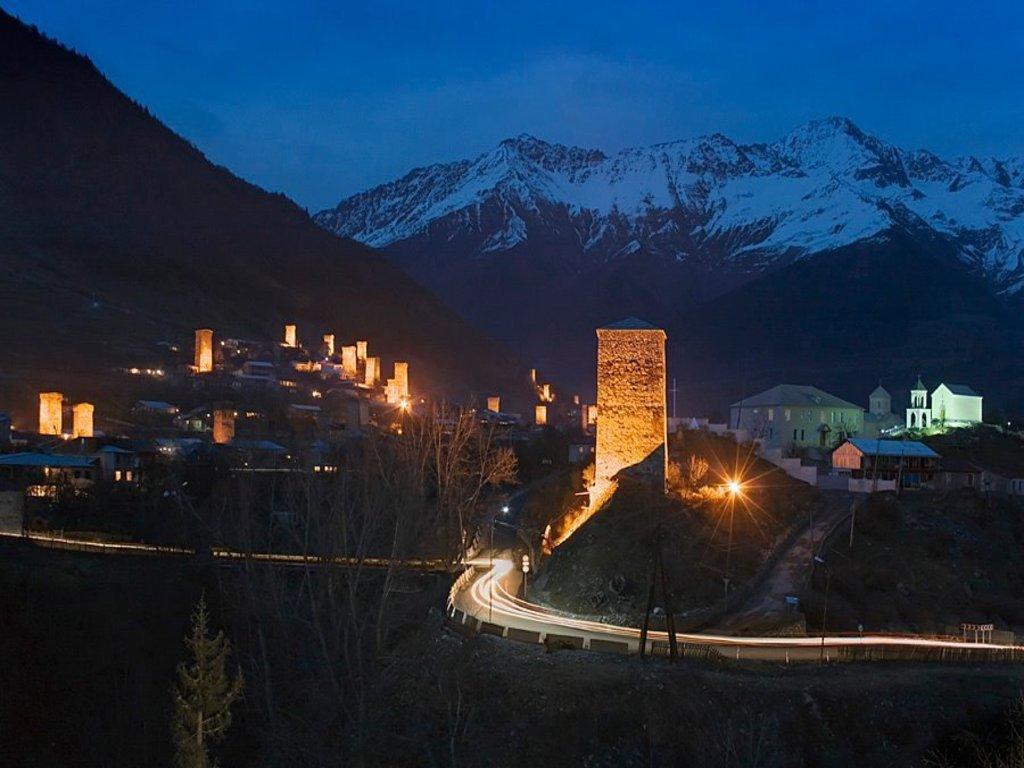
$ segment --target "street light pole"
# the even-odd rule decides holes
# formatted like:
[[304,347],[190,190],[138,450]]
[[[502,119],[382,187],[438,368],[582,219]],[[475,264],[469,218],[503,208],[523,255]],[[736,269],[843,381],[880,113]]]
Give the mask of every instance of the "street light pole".
[[[489,577],[489,596],[489,600],[488,621],[491,622],[493,617],[493,563],[494,535],[496,522],[495,513],[491,512],[490,529],[489,563],[491,574]],[[510,505],[504,504],[501,508],[502,515],[510,513]]]

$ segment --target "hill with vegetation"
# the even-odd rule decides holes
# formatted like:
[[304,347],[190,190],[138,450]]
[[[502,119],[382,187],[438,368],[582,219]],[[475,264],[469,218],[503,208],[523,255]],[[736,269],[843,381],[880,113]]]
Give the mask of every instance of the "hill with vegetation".
[[189,344],[194,327],[213,327],[218,335],[278,339],[284,322],[297,322],[301,339],[314,340],[330,330],[343,339],[365,338],[388,359],[409,359],[415,388],[458,395],[474,392],[527,393],[525,377],[509,355],[372,249],[324,232],[289,198],[262,190],[218,166],[112,85],[88,60],[0,10],[0,307],[0,402],[30,398],[34,387],[64,389],[72,382],[115,366],[144,364],[160,341]]
[[[731,602],[756,578],[773,553],[792,532],[806,524],[812,510],[822,505],[818,492],[795,481],[752,454],[750,448],[702,431],[679,432],[671,441],[668,496],[636,482],[623,481],[608,504],[589,519],[545,561],[531,592],[531,598],[567,611],[635,624],[644,611],[655,548],[661,547],[674,610],[688,626],[705,619],[709,611],[725,607],[726,578]],[[739,494],[730,494],[725,483],[734,477],[744,480]],[[658,607],[665,607],[659,591]]]

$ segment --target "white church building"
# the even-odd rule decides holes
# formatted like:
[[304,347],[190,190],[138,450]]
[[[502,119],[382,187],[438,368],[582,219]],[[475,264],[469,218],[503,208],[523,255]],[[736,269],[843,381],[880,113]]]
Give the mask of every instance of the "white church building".
[[910,404],[906,411],[906,428],[911,429],[927,429],[933,427],[965,427],[982,423],[982,396],[966,385],[941,383],[930,395],[920,376],[910,394]]

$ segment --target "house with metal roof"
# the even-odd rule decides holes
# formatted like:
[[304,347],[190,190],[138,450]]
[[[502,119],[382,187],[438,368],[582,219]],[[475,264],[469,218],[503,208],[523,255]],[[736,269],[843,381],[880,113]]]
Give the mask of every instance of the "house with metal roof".
[[830,448],[849,436],[860,434],[864,423],[864,409],[816,387],[808,385],[781,384],[733,403],[730,409],[730,429],[743,431],[760,441],[764,449],[817,448]]
[[0,478],[6,478],[25,488],[30,495],[54,495],[50,492],[62,482],[78,488],[88,487],[99,478],[99,468],[95,458],[85,455],[52,454],[37,452],[22,452],[0,456]]
[[922,442],[878,439],[850,438],[832,452],[831,461],[833,468],[856,479],[894,480],[906,488],[917,488],[924,484],[932,483],[940,469],[940,455]]

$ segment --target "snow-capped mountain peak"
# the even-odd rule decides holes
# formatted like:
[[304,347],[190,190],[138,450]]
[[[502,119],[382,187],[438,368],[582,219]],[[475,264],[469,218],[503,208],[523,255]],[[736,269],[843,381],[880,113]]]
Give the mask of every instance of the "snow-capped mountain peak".
[[925,150],[904,151],[864,131],[847,118],[831,117],[803,124],[775,142],[742,145],[719,133],[611,153],[550,143],[524,133],[475,158],[416,169],[400,179],[353,196],[315,217],[327,229],[375,246],[391,248],[414,242],[435,268],[443,259],[478,258],[539,243],[558,243],[566,258],[604,261],[647,254],[673,265],[695,263],[712,270],[761,270],[878,235],[894,227],[930,232],[948,241],[966,263],[1002,291],[1018,291],[1024,284],[1024,159],[943,159]]

